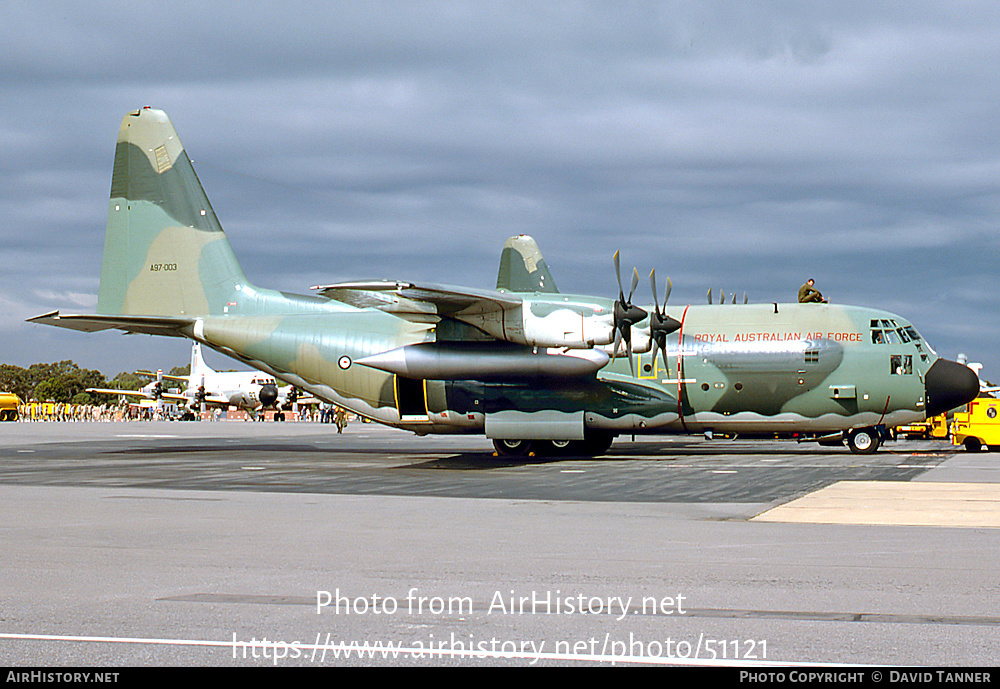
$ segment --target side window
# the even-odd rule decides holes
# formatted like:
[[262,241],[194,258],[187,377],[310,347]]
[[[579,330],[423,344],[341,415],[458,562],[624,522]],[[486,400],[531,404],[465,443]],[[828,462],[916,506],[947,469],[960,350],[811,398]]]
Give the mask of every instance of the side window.
[[912,374],[912,355],[891,355],[890,360],[890,375],[908,375]]

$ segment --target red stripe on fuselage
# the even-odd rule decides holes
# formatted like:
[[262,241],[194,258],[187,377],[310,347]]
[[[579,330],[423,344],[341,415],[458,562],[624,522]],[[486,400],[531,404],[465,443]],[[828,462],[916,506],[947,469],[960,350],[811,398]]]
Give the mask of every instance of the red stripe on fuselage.
[[684,432],[688,432],[684,419],[682,404],[684,371],[683,370],[683,335],[684,325],[689,306],[685,307],[680,323],[680,327],[678,331],[678,352],[677,356],[678,360],[676,368],[678,391],[678,413]]

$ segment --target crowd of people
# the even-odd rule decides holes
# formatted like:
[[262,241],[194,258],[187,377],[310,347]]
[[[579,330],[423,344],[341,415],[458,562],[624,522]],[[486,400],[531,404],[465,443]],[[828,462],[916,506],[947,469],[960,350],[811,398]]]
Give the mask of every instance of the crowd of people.
[[[31,401],[17,405],[17,420],[24,422],[103,422],[156,421],[170,420],[179,417],[173,407],[142,406],[134,404],[81,405],[68,403],[44,402]],[[296,419],[286,412],[285,419],[319,423],[336,423],[339,432],[346,428],[350,415],[343,409],[334,405],[311,405],[300,408]],[[205,419],[217,421],[227,418],[226,412],[217,408],[206,413]],[[237,418],[249,421],[264,417],[259,414],[241,413]]]

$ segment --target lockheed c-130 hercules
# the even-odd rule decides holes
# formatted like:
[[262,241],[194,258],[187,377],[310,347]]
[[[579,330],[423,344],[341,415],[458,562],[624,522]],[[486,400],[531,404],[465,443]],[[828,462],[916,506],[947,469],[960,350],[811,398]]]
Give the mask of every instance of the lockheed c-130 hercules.
[[532,237],[512,237],[504,247],[495,291],[396,281],[369,281],[318,286],[316,295],[296,295],[258,287],[247,281],[169,118],[161,111],[145,107],[124,116],[117,140],[97,311],[94,315],[45,314],[28,320],[88,332],[117,328],[127,332],[190,338],[369,419],[418,433],[484,433],[501,453],[604,454],[619,434],[694,433],[780,434],[846,442],[854,453],[875,452],[889,428],[929,417],[969,402],[980,389],[972,369],[939,357],[906,319],[877,309],[841,305],[784,303],[668,306],[670,282],[660,304],[653,272],[649,275],[655,304],[644,309],[631,303],[640,277],[634,270],[628,296],[622,287],[617,253],[614,262],[620,290],[617,299],[561,294]]

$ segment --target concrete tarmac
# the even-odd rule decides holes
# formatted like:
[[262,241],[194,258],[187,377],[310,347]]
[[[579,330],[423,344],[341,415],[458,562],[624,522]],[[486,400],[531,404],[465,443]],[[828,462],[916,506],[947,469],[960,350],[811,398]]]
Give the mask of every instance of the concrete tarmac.
[[1000,477],[995,455],[957,453],[947,443],[891,442],[869,457],[812,444],[691,438],[619,439],[605,458],[497,458],[483,437],[420,437],[368,424],[352,424],[342,436],[330,424],[163,423],[21,423],[0,425],[0,595],[0,646],[8,665],[55,666],[621,665],[658,664],[991,666],[1000,652],[1000,610],[995,493]]

